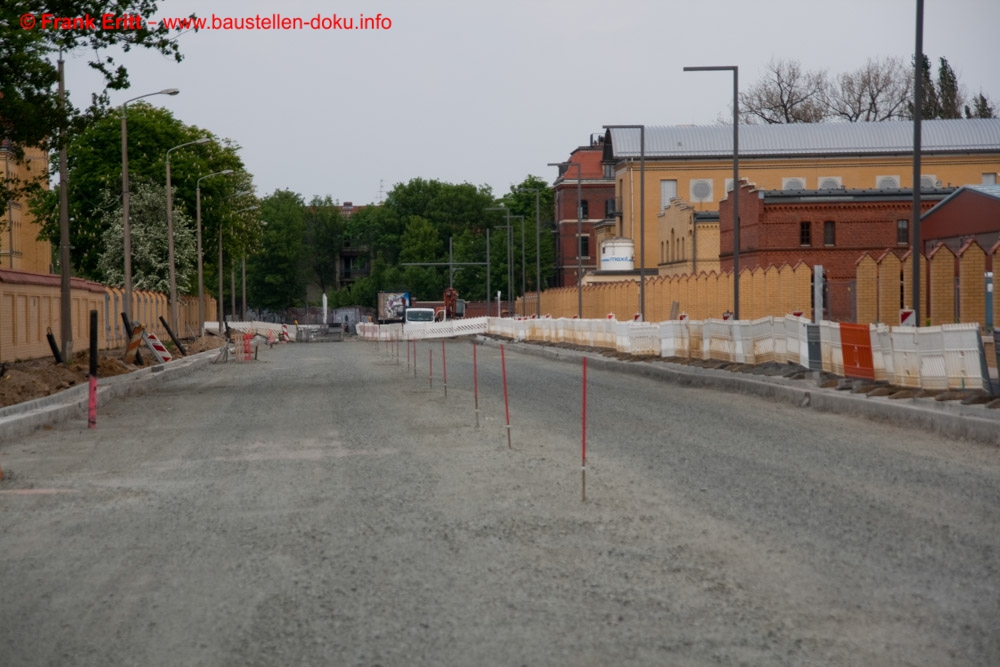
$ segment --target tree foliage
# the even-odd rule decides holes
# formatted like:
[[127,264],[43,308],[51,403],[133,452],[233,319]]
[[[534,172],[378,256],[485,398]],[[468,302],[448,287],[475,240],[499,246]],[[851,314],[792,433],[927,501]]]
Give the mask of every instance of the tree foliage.
[[763,122],[769,124],[820,122],[829,116],[829,109],[826,99],[828,87],[827,76],[823,71],[806,72],[796,60],[772,60],[767,66],[767,72],[764,78],[739,95],[741,121],[745,123]]
[[304,303],[307,282],[306,209],[305,203],[301,196],[288,190],[278,190],[260,201],[260,216],[264,222],[260,247],[258,252],[247,258],[247,279],[248,299],[255,307],[279,311]]
[[[149,183],[165,187],[167,150],[204,137],[213,140],[209,143],[188,146],[172,151],[170,155],[175,213],[182,210],[192,219],[197,219],[196,192],[198,179],[205,175],[230,169],[237,173],[203,180],[201,184],[203,239],[215,239],[227,215],[241,202],[224,199],[235,192],[253,188],[238,152],[239,146],[226,139],[219,139],[206,130],[183,124],[167,110],[138,101],[127,108],[127,131],[130,183]],[[102,239],[109,223],[106,214],[108,206],[120,206],[122,181],[121,138],[121,109],[114,109],[90,124],[70,142],[67,148],[69,175],[70,228],[73,268],[77,273],[89,278],[100,278],[97,263],[102,250]],[[59,186],[52,190],[37,192],[32,199],[32,210],[42,227],[42,236],[57,244],[59,237]],[[212,254],[209,247],[205,251],[206,260],[211,264]],[[251,245],[255,240],[252,234],[244,242]]]
[[[486,210],[503,204],[514,215],[524,216],[524,221],[514,219],[513,248],[518,277],[514,282],[514,291],[520,294],[521,228],[525,231],[524,253],[528,290],[535,289],[536,236],[534,232],[536,215],[535,194],[522,189],[540,190],[542,261],[545,276],[552,275],[555,257],[550,218],[553,207],[553,192],[544,180],[535,176],[530,176],[498,200],[488,187],[448,183],[418,178],[395,186],[382,205],[367,207],[354,213],[347,223],[347,238],[352,245],[371,248],[371,275],[336,293],[331,301],[336,305],[374,305],[376,292],[385,289],[407,289],[418,299],[439,300],[446,285],[453,284],[463,298],[482,301],[488,297],[486,261],[490,263],[490,291],[508,294],[507,275],[508,265],[506,219],[504,212]],[[447,266],[406,266],[402,264],[427,263],[446,264],[449,259],[449,242],[455,264],[453,276],[449,276]],[[490,252],[487,256],[487,236],[489,232]]]
[[996,118],[996,112],[995,105],[981,90],[972,100],[972,107],[966,105],[964,109],[966,118]]
[[[897,58],[868,60],[860,69],[830,77],[823,71],[806,71],[796,60],[772,60],[768,65],[764,76],[739,95],[741,123],[793,123],[838,120],[853,122],[870,122],[913,118],[913,68]],[[958,76],[946,58],[940,57],[936,80],[933,75],[930,59],[924,54],[920,60],[922,95],[922,119],[952,119],[964,117],[990,118],[994,116],[994,105],[982,92],[974,99],[971,107],[965,103],[966,95]]]
[[309,272],[324,294],[333,289],[338,284],[338,258],[344,243],[346,231],[346,225],[338,207],[328,195],[324,198],[314,197],[307,206],[305,219],[306,231],[305,241],[309,251],[307,258]]
[[836,84],[829,89],[828,98],[830,115],[834,118],[851,122],[874,122],[906,118],[912,93],[912,74],[901,59],[895,58],[886,58],[879,60],[869,59],[864,66],[852,72],[844,73],[837,77]]
[[[139,183],[130,188],[130,234],[132,257],[132,277],[134,289],[157,291],[169,294],[169,256],[165,207],[166,197],[164,187],[149,183]],[[105,207],[104,230],[102,234],[102,250],[98,259],[99,278],[103,284],[118,286],[124,285],[124,245],[122,207],[119,201],[109,201]],[[173,214],[175,265],[178,290],[182,293],[189,291],[194,285],[196,257],[194,221],[181,209]]]
[[[56,149],[110,105],[110,92],[128,89],[130,82],[127,69],[107,53],[111,48],[120,48],[127,52],[134,48],[143,48],[158,52],[179,62],[183,59],[179,47],[162,24],[150,31],[148,23],[134,30],[93,30],[80,26],[76,29],[53,29],[42,25],[42,15],[47,13],[62,17],[100,16],[111,10],[105,0],[61,0],[56,3],[45,0],[8,0],[0,6],[0,138],[19,158],[25,145]],[[89,53],[88,65],[103,75],[105,89],[92,97],[89,110],[81,111],[68,102],[63,106],[57,95],[58,71],[54,55],[77,51]],[[118,16],[131,15],[149,17],[157,15],[157,0],[116,0],[113,10]],[[23,29],[20,19],[27,15],[37,20],[34,29]]]

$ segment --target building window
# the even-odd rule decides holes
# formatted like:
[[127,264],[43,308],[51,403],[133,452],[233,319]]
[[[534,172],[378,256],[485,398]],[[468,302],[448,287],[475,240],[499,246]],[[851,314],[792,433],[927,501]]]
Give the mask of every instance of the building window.
[[660,180],[661,198],[661,211],[669,207],[671,199],[676,198],[677,196],[677,180]]
[[588,233],[580,236],[580,244],[582,256],[584,258],[589,258],[590,254],[590,239]]
[[580,219],[589,219],[589,204],[588,200],[582,200],[580,203]]
[[897,221],[897,244],[902,245],[909,245],[909,221],[906,219],[901,219]]
[[982,173],[981,181],[983,185],[997,185],[997,173]]
[[800,222],[800,246],[811,246],[811,223],[807,221]]
[[835,245],[835,222],[831,221],[826,221],[824,224],[824,246],[831,246]]
[[605,179],[613,179],[614,175],[614,163],[605,163],[603,166],[603,174]]
[[615,198],[611,198],[606,200],[605,205],[605,219],[612,219],[615,215]]

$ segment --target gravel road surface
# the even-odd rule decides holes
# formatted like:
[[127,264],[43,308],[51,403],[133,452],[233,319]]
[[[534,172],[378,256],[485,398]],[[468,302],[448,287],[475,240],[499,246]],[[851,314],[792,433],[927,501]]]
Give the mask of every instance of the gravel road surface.
[[593,369],[588,372],[586,503],[581,501],[581,364],[505,351],[513,448],[508,448],[499,348],[477,345],[481,429],[475,427],[471,342],[447,341],[447,397],[439,341],[418,343],[416,372],[384,347],[354,340],[341,343],[287,345],[261,351],[262,362],[205,367],[151,395],[115,401],[98,415],[98,429],[87,431],[84,417],[0,447],[0,596],[0,665],[998,665],[1000,655],[1000,449],[763,400]]

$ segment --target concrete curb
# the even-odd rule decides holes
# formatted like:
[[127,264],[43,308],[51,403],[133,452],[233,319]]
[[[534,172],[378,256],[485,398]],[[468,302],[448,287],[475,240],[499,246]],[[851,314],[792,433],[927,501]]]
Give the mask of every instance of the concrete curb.
[[[51,425],[77,417],[85,424],[87,419],[88,385],[82,384],[48,396],[0,409],[0,443],[10,442],[46,425]],[[98,407],[105,405],[112,399],[125,395],[140,395],[158,388],[170,380],[182,377],[210,363],[218,354],[218,350],[209,350],[198,354],[172,361],[165,365],[153,366],[121,375],[98,379]]]
[[[936,401],[932,398],[892,399],[817,387],[807,380],[790,380],[786,378],[749,375],[720,370],[694,367],[666,362],[624,361],[589,352],[540,345],[506,342],[505,346],[523,353],[559,360],[580,360],[586,355],[589,367],[664,380],[679,385],[754,395],[825,412],[850,415],[906,427],[926,430],[950,437],[954,437],[1000,446],[1000,410],[988,410],[982,406],[966,406],[956,402]],[[480,343],[498,347],[502,342],[490,338],[476,337]]]

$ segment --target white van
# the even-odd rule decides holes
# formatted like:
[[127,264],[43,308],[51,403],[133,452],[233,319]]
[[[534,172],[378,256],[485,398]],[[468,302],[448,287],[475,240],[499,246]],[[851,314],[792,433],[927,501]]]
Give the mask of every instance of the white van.
[[434,322],[434,308],[422,308],[416,307],[414,308],[409,308],[405,311],[404,318],[404,324],[414,322]]

